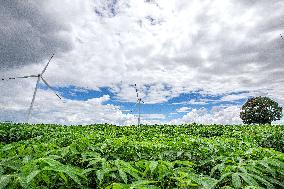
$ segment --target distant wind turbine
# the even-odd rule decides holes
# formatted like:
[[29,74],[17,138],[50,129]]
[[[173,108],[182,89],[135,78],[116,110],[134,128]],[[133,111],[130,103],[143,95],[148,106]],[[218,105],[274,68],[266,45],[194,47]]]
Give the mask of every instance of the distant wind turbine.
[[140,96],[139,98],[138,88],[137,90],[137,86],[135,83],[134,87],[135,86],[136,95],[137,99],[137,101],[135,105],[136,106],[137,104],[138,108],[138,121],[137,125],[140,126],[141,116],[141,103],[145,103],[144,102]]
[[61,98],[55,91],[47,82],[43,77],[43,75],[45,72],[50,62],[54,55],[54,53],[50,58],[48,62],[44,68],[41,73],[39,73],[36,75],[32,75],[16,77],[11,77],[6,79],[4,78],[0,79],[3,81],[4,80],[11,80],[27,78],[37,78],[37,80],[35,88],[32,99],[29,109],[28,108],[27,122],[29,121],[31,114],[35,99],[38,87],[40,80],[42,80],[45,85],[52,91],[53,91],[58,98],[61,99]]

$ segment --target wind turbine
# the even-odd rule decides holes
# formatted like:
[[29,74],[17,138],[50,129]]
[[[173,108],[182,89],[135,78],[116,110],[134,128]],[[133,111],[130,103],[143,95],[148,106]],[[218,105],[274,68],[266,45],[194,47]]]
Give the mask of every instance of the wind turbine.
[[138,124],[136,125],[140,126],[141,116],[141,102],[144,103],[144,100],[143,102],[142,98],[139,97],[138,88],[137,90],[137,86],[135,83],[134,87],[135,86],[136,93],[137,101],[135,105],[136,106],[137,104],[138,108]]
[[52,90],[59,99],[61,99],[61,97],[57,94],[53,88],[54,87],[51,87],[43,77],[43,75],[45,72],[50,62],[54,55],[54,53],[50,58],[48,62],[42,71],[42,72],[35,75],[31,75],[18,77],[12,77],[5,79],[6,78],[2,78],[2,80],[11,80],[27,78],[37,78],[37,80],[33,95],[32,100],[30,106],[28,110],[27,121],[28,123],[31,114],[35,99],[38,87],[40,80],[42,80],[45,85],[51,90]]

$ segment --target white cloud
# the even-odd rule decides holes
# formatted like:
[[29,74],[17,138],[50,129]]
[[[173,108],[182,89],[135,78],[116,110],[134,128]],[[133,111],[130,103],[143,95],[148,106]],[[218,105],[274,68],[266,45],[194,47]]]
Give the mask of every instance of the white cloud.
[[[247,10],[243,5],[230,1],[226,3],[218,1],[211,2],[207,1],[158,1],[159,7],[152,4],[148,4],[143,1],[120,1],[118,14],[112,18],[106,17],[100,18],[94,12],[94,3],[90,1],[84,3],[80,2],[71,3],[79,5],[74,8],[73,4],[69,9],[79,18],[69,21],[73,29],[73,38],[79,38],[82,43],[76,42],[75,50],[61,57],[56,62],[60,67],[53,67],[60,71],[51,70],[50,77],[59,78],[54,82],[62,81],[67,84],[72,84],[94,88],[105,85],[113,87],[121,81],[125,83],[125,88],[130,84],[136,83],[140,85],[147,84],[153,84],[152,88],[145,96],[152,103],[163,102],[178,93],[195,89],[205,89],[212,93],[238,90],[247,88],[247,84],[251,87],[255,83],[242,83],[242,77],[258,83],[263,77],[255,72],[254,68],[242,70],[252,64],[250,59],[242,60],[248,53],[244,51],[240,55],[239,59],[230,53],[238,54],[242,49],[251,44],[246,38],[250,37],[256,43],[262,43],[263,39],[257,39],[250,35],[263,23],[258,20],[262,16],[257,8],[251,7]],[[165,20],[161,25],[155,26],[149,25],[145,19],[150,14]],[[122,99],[131,100],[125,93],[123,87],[118,94]],[[162,83],[172,86],[172,90],[163,90]],[[143,27],[136,23],[140,20],[143,22]],[[204,55],[206,51],[206,63],[204,59]],[[255,65],[263,65],[260,63],[255,62]],[[263,70],[258,70],[265,76]],[[221,34],[223,41],[219,40]],[[65,6],[70,6],[66,1]],[[231,46],[227,49],[228,42]],[[240,62],[237,66],[234,62]],[[251,26],[246,25],[251,22]],[[227,50],[231,51],[225,54]],[[206,32],[202,28],[206,28]],[[76,78],[80,78],[79,82]]]
[[[50,91],[39,89],[35,101],[30,120],[29,121],[33,123],[51,123],[66,124],[70,125],[79,124],[108,123],[120,125],[131,125],[136,123],[136,119],[135,116],[128,113],[123,113],[120,107],[112,105],[107,103],[110,98],[107,94],[98,98],[93,98],[86,101],[71,100],[65,99],[61,101]],[[17,83],[16,82],[2,83],[1,88],[5,85],[9,85],[8,90],[4,92],[7,94],[0,99],[1,109],[0,120],[5,121],[10,121],[25,122],[27,117],[28,110],[32,96],[33,90],[33,85],[32,80],[24,80],[24,81]],[[14,94],[12,98],[8,94]]]
[[[113,6],[115,14],[109,9],[103,9],[109,1],[91,0],[83,1],[79,0],[67,1],[47,0],[38,9],[58,20],[57,24],[64,26],[64,32],[59,32],[58,37],[65,36],[64,40],[69,39],[73,48],[63,52],[58,50],[45,75],[46,79],[53,85],[62,86],[74,85],[82,88],[97,89],[104,86],[111,87],[116,94],[119,101],[136,102],[135,92],[132,85],[137,82],[141,96],[145,102],[150,104],[165,102],[171,98],[190,91],[202,90],[209,94],[227,94],[238,91],[256,91],[264,93],[276,100],[284,106],[283,75],[284,71],[283,62],[283,52],[284,44],[279,37],[279,33],[283,32],[283,15],[284,3],[280,0],[251,2],[231,0],[226,2],[218,0],[211,1],[165,0],[158,0],[153,3],[147,3],[143,0],[121,0]],[[124,123],[135,118],[129,114],[123,114],[119,108],[111,105],[99,105],[95,102],[103,99],[95,99],[84,102],[71,101],[67,100],[66,105],[71,106],[71,111],[63,105],[49,104],[50,97],[46,93],[46,98],[39,98],[36,102],[44,107],[44,112],[54,111],[54,116],[48,120],[43,114],[38,114],[34,121],[52,120],[56,122],[87,123],[92,121],[118,123]],[[20,115],[28,107],[34,83],[23,82],[21,87],[14,83],[5,86],[1,85],[1,108],[5,115],[15,113],[12,119],[22,119]],[[40,61],[35,64],[31,63],[16,69],[0,69],[0,76],[8,76],[32,74],[40,72],[46,62]],[[229,109],[207,112],[208,117],[198,110],[187,113],[190,118],[200,114],[201,119],[196,116],[195,120],[208,122],[216,120],[221,122],[222,116],[225,120],[238,121],[223,111],[234,111]],[[201,104],[199,105],[215,102],[206,100],[190,100],[188,104]],[[228,95],[221,100],[238,100],[241,95]],[[104,11],[100,17],[96,12],[96,8],[100,11]],[[149,21],[149,16],[154,19],[155,25]],[[93,114],[92,106],[97,108]],[[99,108],[107,109],[98,111]],[[8,43],[2,40],[2,44]]]
[[[65,103],[57,102],[50,100],[50,93],[43,91],[40,92],[43,94],[39,99],[38,97],[38,102],[42,102],[35,105],[33,113],[33,118],[30,120],[38,123],[43,121],[46,122],[54,123],[58,122],[64,124],[83,124],[104,123],[108,123],[120,125],[127,125],[135,123],[135,117],[132,115],[127,113],[125,114],[121,111],[119,107],[108,104],[104,105],[102,104],[110,98],[106,95],[102,97],[90,99],[86,101],[66,100],[65,99]],[[45,101],[48,105],[44,105]]]
[[242,123],[241,119],[239,118],[240,108],[236,106],[232,106],[230,107],[225,107],[227,108],[221,107],[215,107],[210,111],[204,108],[198,109],[194,109],[189,112],[181,118],[176,119],[171,121],[170,123],[173,124],[195,123],[206,124],[238,124]]
[[176,110],[178,113],[183,113],[187,112],[192,108],[186,107],[182,107]]
[[185,104],[192,105],[205,105],[211,103],[216,103],[221,101],[219,100],[203,99],[197,99],[199,100],[195,99],[190,99],[192,100],[176,103],[172,103],[176,105],[182,104],[185,105]]
[[150,120],[154,120],[152,119],[156,120],[165,119],[166,118],[164,114],[141,114],[141,116],[143,119]]
[[245,93],[246,94],[242,93],[240,94],[238,94],[228,95],[221,98],[221,101],[234,101],[243,99],[247,99],[249,96],[249,94]]
[[284,118],[281,119],[276,121],[271,124],[273,124],[277,125],[278,124],[283,125],[284,123]]

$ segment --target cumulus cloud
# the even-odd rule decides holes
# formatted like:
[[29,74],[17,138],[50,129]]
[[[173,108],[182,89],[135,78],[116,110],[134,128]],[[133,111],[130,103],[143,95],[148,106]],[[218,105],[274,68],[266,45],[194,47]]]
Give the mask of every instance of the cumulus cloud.
[[[92,98],[85,101],[65,99],[59,100],[52,91],[39,88],[37,93],[29,122],[34,123],[53,123],[69,125],[84,125],[98,123],[106,123],[120,125],[133,125],[137,124],[138,115],[132,114],[127,111],[123,110],[118,106],[113,105],[109,103],[111,99],[109,95],[104,95],[97,98]],[[26,122],[28,111],[32,98],[36,81],[33,77],[32,79],[5,81],[0,83],[0,88],[6,88],[6,90],[0,92],[4,95],[0,99],[0,120],[5,121]],[[141,114],[142,124],[154,124],[159,123],[161,119],[165,119],[165,115],[161,114]],[[81,92],[85,92],[85,90],[77,89]]]
[[156,120],[165,119],[166,118],[164,114],[141,114],[141,116],[143,119],[152,120]]
[[120,8],[117,0],[95,0],[94,3],[94,11],[98,16],[105,17],[112,17],[116,16]]
[[0,69],[22,66],[33,63],[37,63],[49,57],[53,53],[62,53],[71,49],[71,41],[67,36],[70,29],[67,24],[62,22],[51,12],[45,7],[46,3],[42,1],[26,0],[16,0],[14,1],[0,0],[0,20],[1,24],[0,29]]
[[204,108],[198,109],[194,109],[189,112],[181,118],[172,120],[170,123],[175,124],[195,123],[206,124],[238,124],[242,123],[242,121],[239,117],[240,109],[238,106],[231,106],[229,107],[215,107],[210,111]]
[[[95,89],[102,87],[110,87],[115,94],[115,100],[135,103],[136,99],[132,84],[136,83],[139,87],[140,95],[146,103],[154,104],[164,102],[183,93],[194,91],[202,91],[212,95],[244,91],[249,91],[249,94],[266,94],[284,105],[283,74],[284,74],[283,59],[284,42],[279,35],[284,29],[284,4],[282,0],[264,1],[239,1],[235,0],[225,1],[216,0],[212,1],[164,0],[147,1],[141,0],[95,0],[85,1],[75,0],[71,2],[67,0],[58,1],[54,0],[40,1],[9,1],[1,0],[0,5],[1,22],[0,31],[0,59],[1,67],[9,67],[9,71],[0,69],[1,76],[11,76],[26,73],[32,73],[41,69],[43,63],[52,52],[61,52],[55,58],[46,75],[47,80],[54,85],[61,86],[73,85],[84,88]],[[16,105],[22,101],[28,102],[30,95],[22,95],[22,99],[14,97],[13,103],[6,107],[5,112],[15,111]],[[6,101],[12,102],[10,88],[18,88],[12,85],[1,88],[0,96],[5,96]],[[207,117],[201,113],[203,119],[209,122],[212,117],[220,121],[217,116],[223,117],[222,110],[206,112],[211,118]],[[207,100],[196,101],[191,100],[190,104],[201,104],[215,103]],[[238,100],[240,95],[230,95],[221,100]],[[124,118],[127,114],[115,114],[115,110],[104,113],[119,115]],[[26,65],[14,70],[13,65]],[[87,111],[82,104],[81,111]],[[200,113],[196,110],[195,115]],[[27,85],[32,89],[32,85]]]
[[135,117],[130,114],[125,114],[121,111],[119,107],[109,104],[102,104],[110,98],[107,96],[102,96],[104,97],[90,99],[86,101],[67,100],[63,103],[54,103],[49,99],[51,98],[44,95],[39,98],[39,102],[44,102],[49,103],[48,107],[41,104],[37,104],[34,109],[33,117],[31,121],[38,123],[42,122],[43,119],[45,122],[77,125],[79,124],[86,125],[84,124],[102,123],[106,123],[120,125],[133,125],[136,121]]
[[181,104],[186,105],[184,104],[191,105],[206,105],[210,103],[214,103],[212,104],[219,102],[220,102],[220,100],[204,99],[197,99],[199,100],[195,99],[191,99],[188,101],[181,102],[175,103],[172,104],[179,105]]
[[192,108],[186,107],[182,107],[176,110],[178,113],[183,113],[187,112]]
[[234,101],[243,99],[247,99],[249,96],[249,94],[245,93],[241,93],[243,94],[237,94],[227,95],[221,98],[220,100],[223,101]]
[[[283,3],[276,1],[267,7],[265,2],[256,2],[253,6],[235,1],[222,2],[218,1],[177,1],[156,1],[159,6],[144,2],[128,0],[123,3],[116,3],[115,6],[119,6],[119,13],[110,18],[101,16],[94,13],[93,6],[109,6],[94,2],[81,7],[84,14],[76,16],[82,19],[76,19],[69,22],[76,32],[73,37],[80,39],[81,43],[76,43],[76,49],[57,62],[65,69],[60,70],[61,80],[75,85],[92,87],[105,86],[115,87],[122,81],[128,89],[130,84],[137,83],[142,86],[147,84],[152,86],[151,90],[145,92],[145,97],[154,103],[165,101],[181,93],[199,89],[205,90],[211,93],[223,93],[235,91],[261,89],[265,91],[271,88],[279,87],[283,81],[279,80],[283,71],[282,60],[283,43],[278,35],[282,27],[281,20]],[[165,21],[159,25],[152,26],[145,17],[150,15]],[[131,100],[126,88],[122,88],[118,93],[119,97],[125,100]],[[75,73],[82,80],[80,81],[66,76],[70,73]],[[276,20],[279,25],[271,26],[271,20]],[[269,12],[270,16],[264,16],[262,12]],[[164,84],[170,87],[166,89],[160,86]],[[275,82],[275,86],[269,85]]]
[[[107,123],[121,125],[132,125],[136,123],[136,119],[134,115],[122,112],[119,107],[107,103],[111,98],[107,95],[97,98],[93,98],[86,101],[72,100],[65,99],[62,101],[55,96],[52,91],[40,89],[39,88],[35,101],[31,116],[29,122],[36,123],[54,123],[72,125],[79,124]],[[33,83],[28,81],[23,81],[14,85],[4,92],[7,94],[0,99],[0,107],[1,109],[0,120],[7,121],[26,122],[28,110],[32,96]],[[9,97],[9,94],[14,94],[13,98]],[[1,87],[8,84],[6,83],[1,85]]]

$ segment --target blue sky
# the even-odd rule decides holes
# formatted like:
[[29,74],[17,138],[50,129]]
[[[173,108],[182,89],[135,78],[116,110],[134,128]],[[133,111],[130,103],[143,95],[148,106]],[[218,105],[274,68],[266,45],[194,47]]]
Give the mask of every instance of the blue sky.
[[[189,93],[183,93],[176,97],[170,98],[167,102],[159,103],[150,103],[146,102],[141,105],[141,114],[154,114],[161,114],[165,116],[164,118],[156,118],[154,119],[167,122],[173,119],[177,119],[187,114],[190,110],[195,109],[207,109],[208,111],[212,111],[212,107],[221,106],[241,106],[248,99],[244,97],[240,99],[234,100],[222,100],[222,97],[230,95],[239,95],[248,94],[248,91],[239,92],[235,92],[224,95],[213,95],[205,94],[201,91],[197,91]],[[138,106],[133,102],[126,102],[118,98],[111,88],[105,87],[100,88],[97,90],[91,90],[72,86],[66,87],[56,87],[56,92],[65,99],[77,101],[86,101],[90,99],[104,97],[102,96],[107,95],[111,98],[108,100],[103,102],[104,105],[109,104],[120,107],[121,111],[137,116],[138,112]],[[48,88],[41,84],[40,88],[44,90],[48,90]],[[178,110],[185,107],[189,109],[182,111]],[[135,89],[133,85],[133,92],[135,95]],[[147,85],[146,88],[150,88]]]

